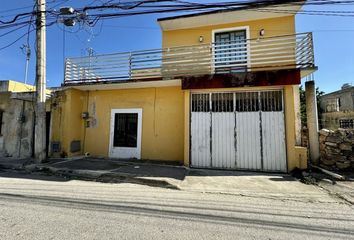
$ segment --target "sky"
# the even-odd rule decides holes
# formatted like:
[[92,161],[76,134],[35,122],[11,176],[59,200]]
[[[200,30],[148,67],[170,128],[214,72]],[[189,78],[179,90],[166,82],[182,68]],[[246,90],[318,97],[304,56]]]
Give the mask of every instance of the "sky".
[[[87,49],[92,48],[96,54],[99,54],[156,48],[160,48],[162,39],[160,29],[156,19],[161,17],[172,16],[173,13],[165,14],[126,17],[101,21],[93,28],[86,27],[80,30],[77,26],[72,28],[66,27],[59,23],[47,28],[47,86],[51,87],[58,86],[63,83],[64,63],[65,57],[87,56]],[[354,84],[354,5],[338,6],[333,5],[325,6],[305,6],[303,10],[353,11],[352,17],[326,16],[300,14],[296,15],[296,32],[313,32],[314,36],[315,60],[318,70],[314,75],[314,79],[318,87],[326,93],[338,90],[345,83]],[[20,47],[27,42],[25,37],[15,44],[10,47],[0,51],[0,80],[6,80],[10,79],[24,82],[26,57]],[[32,0],[14,0],[10,1],[3,1],[0,10],[0,20],[6,20],[18,13],[31,11]],[[57,5],[56,10],[60,7],[60,2],[65,2],[65,6],[82,7],[91,3],[96,0],[66,0],[48,0],[49,8]],[[32,54],[29,65],[28,83],[34,84],[35,72],[35,45],[33,32],[30,37]],[[26,32],[25,28],[0,38],[0,49]],[[9,30],[0,30],[0,36],[4,33]],[[107,0],[97,0],[96,5]]]

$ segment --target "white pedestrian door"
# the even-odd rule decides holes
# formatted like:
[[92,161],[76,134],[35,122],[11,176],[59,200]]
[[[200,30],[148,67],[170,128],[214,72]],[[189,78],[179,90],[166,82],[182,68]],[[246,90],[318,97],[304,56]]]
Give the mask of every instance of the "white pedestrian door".
[[228,93],[198,93],[192,94],[191,105],[191,166],[196,167],[230,169],[240,169],[266,171],[275,171],[286,172],[286,156],[285,135],[282,91],[275,91],[240,92]]
[[140,159],[141,157],[141,143],[142,121],[142,109],[112,109],[111,112],[110,142],[109,153],[109,157],[113,158],[128,159],[133,159],[131,158]]

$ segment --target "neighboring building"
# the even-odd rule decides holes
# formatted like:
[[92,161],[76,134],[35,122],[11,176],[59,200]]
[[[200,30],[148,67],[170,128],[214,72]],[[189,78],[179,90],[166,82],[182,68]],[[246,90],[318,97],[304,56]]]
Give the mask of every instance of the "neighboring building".
[[[35,108],[36,100],[35,86],[22,83],[17,81],[9,80],[0,80],[0,157],[27,158],[31,158],[33,155],[34,141],[34,122],[35,116],[34,112]],[[48,138],[49,139],[50,108],[48,104],[47,109],[47,121],[48,125],[46,130]],[[47,97],[49,100],[50,93],[55,90],[49,89],[47,91]],[[48,140],[47,144],[49,144]]]
[[321,117],[321,121],[322,127],[334,130],[338,128],[349,128],[354,129],[354,87],[348,84],[344,84],[340,90],[330,93],[324,95],[320,97],[321,113],[322,111]]
[[26,158],[32,156],[33,142],[34,112],[34,103],[35,97],[34,90],[34,86],[24,84],[20,82],[9,80],[0,81],[0,157],[7,157]]
[[254,170],[258,171],[285,172],[290,171],[296,167],[307,168],[307,149],[300,146],[301,130],[298,87],[302,78],[315,71],[312,37],[311,33],[296,34],[295,29],[295,13],[302,7],[291,5],[269,6],[280,10],[276,13],[249,9],[225,10],[159,19],[163,38],[161,49],[146,50],[127,53],[100,55],[67,59],[65,73],[64,90],[55,94],[50,103],[52,111],[51,156],[71,156],[89,153],[93,156],[173,161],[179,161],[187,166],[205,168]]
[[35,91],[35,86],[27,84],[22,83],[17,81],[11,80],[0,80],[0,92],[11,92],[15,93],[16,92],[30,92]]

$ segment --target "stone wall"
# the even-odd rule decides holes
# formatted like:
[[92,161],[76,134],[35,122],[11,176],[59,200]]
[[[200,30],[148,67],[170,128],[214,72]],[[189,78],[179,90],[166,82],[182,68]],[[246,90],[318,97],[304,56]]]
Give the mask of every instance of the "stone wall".
[[319,133],[320,148],[321,156],[320,163],[321,167],[328,169],[337,171],[350,170],[354,170],[354,130],[339,129],[334,131],[325,129],[321,129]]

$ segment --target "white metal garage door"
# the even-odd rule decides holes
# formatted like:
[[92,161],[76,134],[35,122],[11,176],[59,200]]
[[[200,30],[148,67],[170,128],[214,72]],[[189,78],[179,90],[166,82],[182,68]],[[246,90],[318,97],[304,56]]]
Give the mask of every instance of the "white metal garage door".
[[284,121],[283,102],[283,93],[279,90],[273,91],[210,93],[193,93],[191,100],[191,166],[196,167],[230,169],[241,169],[265,171],[277,171],[286,172],[286,154]]

